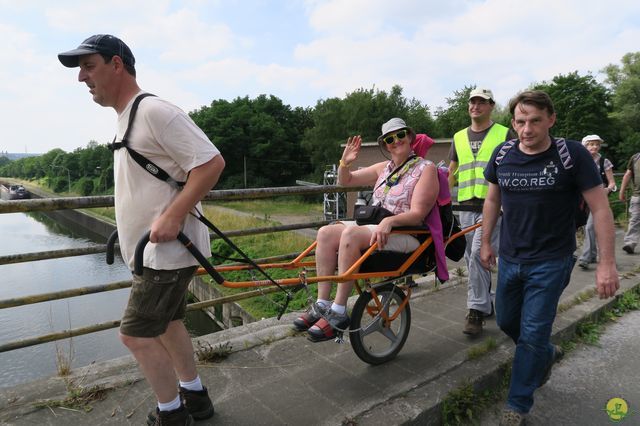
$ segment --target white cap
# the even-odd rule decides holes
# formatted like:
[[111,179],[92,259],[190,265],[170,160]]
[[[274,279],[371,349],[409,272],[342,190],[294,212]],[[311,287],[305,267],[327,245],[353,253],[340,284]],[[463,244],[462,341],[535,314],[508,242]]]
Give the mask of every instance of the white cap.
[[604,142],[602,138],[601,138],[596,134],[591,134],[593,135],[589,135],[585,136],[582,140],[582,144],[585,145],[587,145],[587,143],[596,141],[601,143]]
[[492,91],[489,89],[476,88],[471,91],[469,95],[469,100],[475,97],[480,97],[484,99],[493,101],[494,99]]

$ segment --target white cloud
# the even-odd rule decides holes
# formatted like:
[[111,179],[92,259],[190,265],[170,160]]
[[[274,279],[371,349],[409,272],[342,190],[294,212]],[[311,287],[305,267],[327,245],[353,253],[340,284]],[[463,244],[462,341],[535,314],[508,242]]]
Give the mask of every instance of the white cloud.
[[172,13],[161,16],[156,16],[149,20],[148,25],[134,27],[126,31],[139,46],[150,46],[159,51],[159,59],[163,61],[180,63],[182,66],[196,64],[225,52],[232,52],[236,46],[250,43],[247,38],[235,36],[227,25],[220,23],[207,23],[202,20],[195,11],[182,9]]
[[472,84],[493,88],[499,103],[505,104],[511,96],[535,82],[548,80],[559,74],[592,72],[601,79],[597,72],[610,63],[618,63],[625,53],[638,50],[637,41],[640,37],[640,1],[619,0],[615,4],[581,0],[540,0],[533,2],[506,0],[395,0],[315,0],[270,2],[267,9],[261,0],[146,0],[81,3],[72,0],[19,2],[0,0],[0,36],[5,41],[0,58],[0,126],[3,130],[0,150],[43,151],[56,147],[71,150],[95,139],[101,142],[111,138],[116,113],[93,103],[85,87],[76,81],[76,71],[63,68],[55,58],[56,53],[73,48],[92,33],[110,33],[120,36],[131,46],[136,56],[140,86],[164,97],[189,111],[211,103],[213,99],[273,94],[292,106],[314,106],[317,100],[345,94],[359,88],[387,90],[399,83],[407,97],[415,97],[436,109],[455,91]]

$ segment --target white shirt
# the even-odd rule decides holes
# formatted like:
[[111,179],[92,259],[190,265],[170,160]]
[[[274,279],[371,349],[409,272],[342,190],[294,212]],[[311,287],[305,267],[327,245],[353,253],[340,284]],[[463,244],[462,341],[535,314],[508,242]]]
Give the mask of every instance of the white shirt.
[[[190,170],[207,162],[220,153],[203,132],[181,109],[164,100],[154,97],[147,97],[140,102],[128,139],[130,147],[163,169],[176,181],[185,181]],[[145,232],[149,230],[152,223],[173,201],[178,191],[165,182],[156,178],[136,163],[127,150],[123,148],[115,151],[114,158],[115,200],[116,219],[121,253],[130,270],[134,270],[134,256],[136,245]],[[144,267],[162,270],[172,270],[199,264],[178,240],[159,244],[148,243],[144,255]],[[207,258],[210,254],[210,242],[207,227],[189,214],[181,230]],[[118,117],[118,128],[116,141],[121,141],[126,130],[134,97]],[[199,202],[197,208],[202,209]]]

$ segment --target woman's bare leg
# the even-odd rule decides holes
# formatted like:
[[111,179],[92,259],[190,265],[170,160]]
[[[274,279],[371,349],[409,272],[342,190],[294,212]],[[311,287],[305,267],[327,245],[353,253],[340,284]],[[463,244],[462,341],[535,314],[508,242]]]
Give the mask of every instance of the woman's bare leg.
[[[362,256],[362,251],[366,250],[370,246],[371,232],[367,227],[363,226],[348,227],[342,234],[338,251],[338,273],[343,273],[350,269],[355,262]],[[336,296],[334,303],[345,306],[353,286],[353,280],[347,282],[339,283]]]
[[[347,228],[342,224],[332,224],[320,228],[317,235],[317,244],[315,252],[317,276],[321,276],[334,275],[338,261],[338,251],[340,244],[342,232]],[[324,300],[330,300],[331,286],[331,282],[326,281],[318,283],[318,298]]]

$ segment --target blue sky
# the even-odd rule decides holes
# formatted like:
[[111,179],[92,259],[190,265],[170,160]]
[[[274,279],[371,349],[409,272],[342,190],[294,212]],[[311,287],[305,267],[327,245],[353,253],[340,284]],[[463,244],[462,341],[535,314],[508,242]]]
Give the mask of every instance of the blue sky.
[[505,105],[512,95],[534,83],[574,71],[604,79],[599,71],[609,63],[618,63],[625,53],[640,50],[640,4],[637,0],[603,1],[579,0],[393,0],[183,0],[119,0],[84,2],[65,0],[0,0],[0,140],[0,151],[41,153],[57,147],[69,151],[86,146],[89,141],[110,142],[115,130],[116,112],[93,103],[85,85],[77,82],[77,69],[66,69],[58,62],[56,54],[76,47],[84,38],[97,33],[109,33],[119,36],[130,46],[137,60],[138,82],[142,88],[170,100],[188,112],[216,100],[272,93],[291,106],[314,106],[318,100],[344,95],[361,87],[388,90],[395,84],[403,86],[406,97],[416,98],[435,109],[457,90],[472,84],[493,89],[497,102]]

